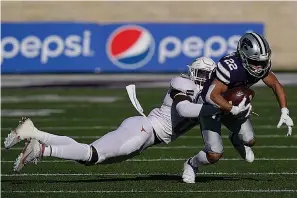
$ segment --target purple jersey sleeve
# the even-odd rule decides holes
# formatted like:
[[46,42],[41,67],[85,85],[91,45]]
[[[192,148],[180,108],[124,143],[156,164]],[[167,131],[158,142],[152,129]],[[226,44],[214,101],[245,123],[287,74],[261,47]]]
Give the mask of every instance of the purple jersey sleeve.
[[232,87],[237,84],[241,82],[243,83],[248,80],[248,77],[246,72],[242,65],[241,61],[236,56],[231,54],[231,55],[226,56],[221,59],[220,58],[216,72],[216,78],[229,87]]
[[229,85],[231,83],[233,71],[231,65],[232,64],[234,64],[229,60],[234,60],[232,59],[228,59],[226,60],[224,56],[218,63],[218,65],[216,69],[216,78],[223,83],[227,85]]

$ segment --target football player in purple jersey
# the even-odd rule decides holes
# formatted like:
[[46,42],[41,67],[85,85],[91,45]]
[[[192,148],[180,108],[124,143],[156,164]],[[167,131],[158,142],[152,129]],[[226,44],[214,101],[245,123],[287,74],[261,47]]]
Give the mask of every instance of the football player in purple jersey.
[[254,162],[254,154],[251,148],[255,142],[253,128],[249,116],[252,107],[244,104],[244,100],[239,106],[234,106],[228,102],[221,95],[229,89],[236,87],[244,86],[249,87],[261,80],[269,87],[270,87],[275,94],[281,109],[281,115],[280,120],[277,126],[278,128],[285,123],[288,128],[287,136],[291,135],[292,131],[293,122],[289,115],[289,111],[287,105],[285,90],[271,70],[271,50],[268,43],[264,37],[256,33],[246,33],[239,40],[236,52],[223,57],[218,61],[218,66],[210,81],[205,84],[201,96],[205,102],[215,105],[225,112],[230,112],[217,119],[213,119],[213,116],[201,117],[200,122],[201,129],[205,145],[205,148],[196,155],[188,159],[184,164],[183,181],[187,183],[194,183],[196,173],[201,166],[215,163],[222,157],[223,151],[223,147],[221,135],[221,124],[225,125],[230,131],[230,139],[234,147],[238,152],[242,158],[249,162]]

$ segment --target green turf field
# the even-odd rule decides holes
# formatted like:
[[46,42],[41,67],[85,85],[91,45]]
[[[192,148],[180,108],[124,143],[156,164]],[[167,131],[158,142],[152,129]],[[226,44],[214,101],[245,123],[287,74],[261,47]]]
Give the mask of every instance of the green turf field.
[[[254,110],[259,113],[260,117],[253,116],[257,142],[254,148],[256,159],[254,163],[250,164],[240,159],[227,138],[228,132],[223,129],[223,139],[225,148],[224,158],[215,165],[201,168],[196,184],[187,184],[181,183],[181,176],[184,160],[198,152],[203,146],[199,128],[195,128],[184,136],[169,145],[159,145],[146,151],[129,161],[118,164],[87,167],[72,162],[51,158],[45,158],[36,166],[32,164],[27,165],[19,175],[12,171],[13,162],[22,148],[23,144],[18,144],[11,150],[7,151],[3,149],[3,139],[12,127],[16,127],[20,117],[16,114],[7,117],[7,113],[28,110],[39,110],[46,109],[55,110],[52,114],[45,116],[29,116],[39,129],[61,135],[73,136],[77,141],[88,143],[96,140],[96,136],[101,136],[117,127],[127,117],[137,115],[124,89],[105,90],[93,88],[70,88],[66,89],[52,88],[20,89],[2,90],[2,130],[1,171],[2,197],[125,197],[244,197],[297,197],[297,134],[297,128],[293,128],[293,136],[286,138],[286,128],[276,129],[280,113],[279,108],[270,90],[266,88],[256,88],[256,97],[253,103]],[[146,114],[153,108],[161,105],[166,89],[137,89],[137,94]],[[297,114],[297,88],[287,88],[290,113],[295,123]],[[86,102],[91,96],[109,96],[116,97],[118,101],[110,103]],[[71,101],[71,96],[84,96],[83,101]],[[57,101],[47,101],[40,98],[43,95],[53,95],[47,97]],[[63,102],[56,96],[68,96]],[[39,96],[39,101],[34,100],[35,95]]]

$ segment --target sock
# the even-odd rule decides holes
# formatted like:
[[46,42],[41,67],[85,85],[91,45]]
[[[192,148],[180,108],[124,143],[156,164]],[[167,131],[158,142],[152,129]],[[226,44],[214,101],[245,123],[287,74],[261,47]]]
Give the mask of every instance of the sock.
[[77,144],[62,145],[58,145],[46,146],[43,153],[43,156],[50,156],[60,158],[62,159],[75,160],[89,161],[91,157],[91,148],[89,145],[85,144],[75,143]]
[[201,166],[210,164],[210,163],[207,158],[206,152],[202,150],[190,160],[190,164],[194,167],[199,167]]
[[34,132],[34,137],[31,137],[38,140],[47,145],[62,145],[77,144],[77,142],[73,139],[69,137],[65,136],[60,136],[56,135],[41,131],[37,129],[35,130],[38,130]]
[[238,135],[233,133],[229,138],[233,146],[237,151],[244,160],[246,156],[246,154],[243,142],[239,139]]

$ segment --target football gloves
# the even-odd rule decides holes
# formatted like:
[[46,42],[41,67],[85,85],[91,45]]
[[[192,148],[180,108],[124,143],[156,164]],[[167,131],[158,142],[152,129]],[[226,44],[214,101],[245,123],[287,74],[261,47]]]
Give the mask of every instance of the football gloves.
[[232,106],[232,108],[230,112],[231,114],[236,115],[234,116],[241,114],[239,115],[244,114],[242,116],[246,118],[247,117],[250,115],[252,109],[252,105],[250,103],[246,105],[246,103],[245,105],[247,99],[245,96],[241,102],[240,102],[238,106]]
[[279,128],[285,123],[287,125],[288,129],[287,136],[291,136],[292,132],[292,128],[294,124],[292,119],[290,118],[289,114],[289,110],[286,108],[282,108],[281,111],[281,116],[279,122],[277,126],[277,128]]

